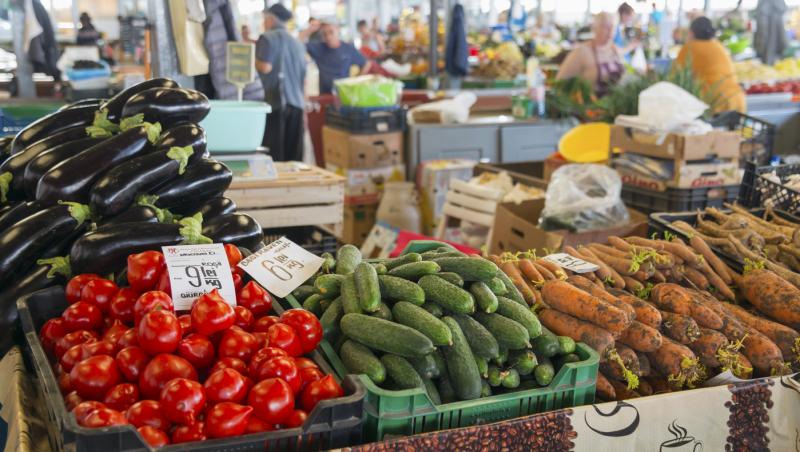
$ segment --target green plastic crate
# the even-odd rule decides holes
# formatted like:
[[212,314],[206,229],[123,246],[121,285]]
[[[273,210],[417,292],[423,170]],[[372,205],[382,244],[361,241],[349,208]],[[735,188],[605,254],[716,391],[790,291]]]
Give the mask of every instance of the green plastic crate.
[[[421,388],[405,390],[388,390],[377,387],[366,375],[358,375],[359,380],[367,389],[365,404],[364,437],[366,441],[379,441],[392,436],[417,434],[432,431],[490,423],[541,412],[592,403],[594,399],[598,368],[600,359],[598,353],[583,343],[578,343],[576,351],[582,361],[568,364],[561,368],[547,387],[502,394],[470,401],[461,401],[437,406],[433,404],[425,391]],[[340,378],[347,374],[345,367],[329,342],[324,339],[320,345],[323,354]],[[423,252],[449,245],[435,241],[411,241],[402,253]],[[300,303],[290,295],[285,299],[291,307],[300,307]]]

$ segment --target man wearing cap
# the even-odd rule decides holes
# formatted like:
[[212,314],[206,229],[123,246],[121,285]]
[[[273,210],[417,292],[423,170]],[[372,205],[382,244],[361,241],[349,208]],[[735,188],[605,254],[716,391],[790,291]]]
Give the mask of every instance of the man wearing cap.
[[341,41],[338,28],[334,23],[321,23],[320,31],[322,40],[318,42],[307,42],[306,47],[309,54],[316,64],[319,70],[319,90],[321,94],[332,93],[334,79],[345,78],[351,76],[351,68],[356,67],[358,72],[362,72],[367,63],[365,57],[350,43]]
[[286,24],[292,17],[292,13],[280,4],[275,4],[264,11],[264,27],[266,31],[260,36],[256,44],[256,68],[259,73],[264,88],[266,100],[273,110],[268,116],[264,142],[275,161],[302,161],[303,147],[304,95],[303,89],[306,72],[305,47],[287,32]]

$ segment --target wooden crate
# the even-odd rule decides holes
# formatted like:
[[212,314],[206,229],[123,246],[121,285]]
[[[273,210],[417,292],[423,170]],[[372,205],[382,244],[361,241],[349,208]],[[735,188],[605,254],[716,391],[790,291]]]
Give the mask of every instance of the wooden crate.
[[248,180],[244,178],[234,179],[225,195],[235,202],[239,210],[252,216],[265,228],[271,228],[328,224],[337,225],[342,224],[345,189],[345,178],[318,167],[306,165],[298,162],[276,162],[278,178],[272,181]]

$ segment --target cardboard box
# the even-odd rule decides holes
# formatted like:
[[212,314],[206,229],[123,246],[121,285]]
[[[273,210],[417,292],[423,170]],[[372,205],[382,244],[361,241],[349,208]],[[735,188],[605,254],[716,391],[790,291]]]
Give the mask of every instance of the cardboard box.
[[707,163],[688,163],[684,161],[664,161],[669,167],[666,171],[672,171],[673,177],[669,180],[659,179],[619,166],[614,165],[624,184],[655,191],[665,191],[669,188],[701,188],[728,185],[735,185],[740,183],[740,174],[738,160],[735,159],[731,161]]
[[502,203],[498,205],[495,215],[495,221],[489,251],[492,255],[508,251],[525,251],[531,249],[542,249],[561,250],[563,246],[573,246],[595,242],[604,243],[609,235],[626,236],[646,236],[648,227],[648,220],[647,216],[639,212],[629,209],[630,223],[612,228],[575,233],[564,230],[552,231],[545,231],[539,228],[538,224],[540,214],[544,207],[544,200],[533,200],[524,202],[518,205],[513,203]]
[[434,234],[438,222],[441,218],[443,209],[450,186],[450,181],[454,179],[466,181],[473,176],[473,168],[477,162],[463,159],[454,159],[452,160],[434,160],[420,163],[416,172],[417,179],[416,183],[420,196],[420,203],[424,232],[429,235]]
[[649,134],[629,128],[614,125],[611,129],[610,148],[618,148],[625,152],[633,152],[652,157],[676,160],[703,160],[717,158],[739,158],[741,137],[737,132],[714,130],[703,135],[689,135],[675,134],[657,135]]
[[352,205],[344,207],[343,224],[340,237],[341,242],[360,246],[363,244],[376,221],[376,216],[378,204],[372,204],[370,205]]
[[403,132],[396,132],[373,134],[351,134],[346,131],[328,126],[323,126],[323,149],[325,162],[347,169],[365,169],[398,165],[403,164]]
[[405,165],[400,165],[381,167],[369,169],[349,169],[326,163],[326,168],[338,175],[342,176],[346,179],[345,186],[345,203],[353,205],[362,204],[374,204],[379,202],[385,183],[392,181],[405,181]]

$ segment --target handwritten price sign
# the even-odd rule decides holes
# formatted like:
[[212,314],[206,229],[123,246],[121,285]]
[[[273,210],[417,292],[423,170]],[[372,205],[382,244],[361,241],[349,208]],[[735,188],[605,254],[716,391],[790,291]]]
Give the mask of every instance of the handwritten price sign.
[[325,260],[309,252],[285,237],[281,237],[243,260],[237,265],[273,294],[281,298],[285,297],[316,273]]
[[217,289],[228,304],[236,306],[236,294],[230,267],[222,244],[210,244],[208,245],[190,245],[168,246],[162,247],[170,279],[173,302],[176,310],[190,310],[194,300],[204,293]]

